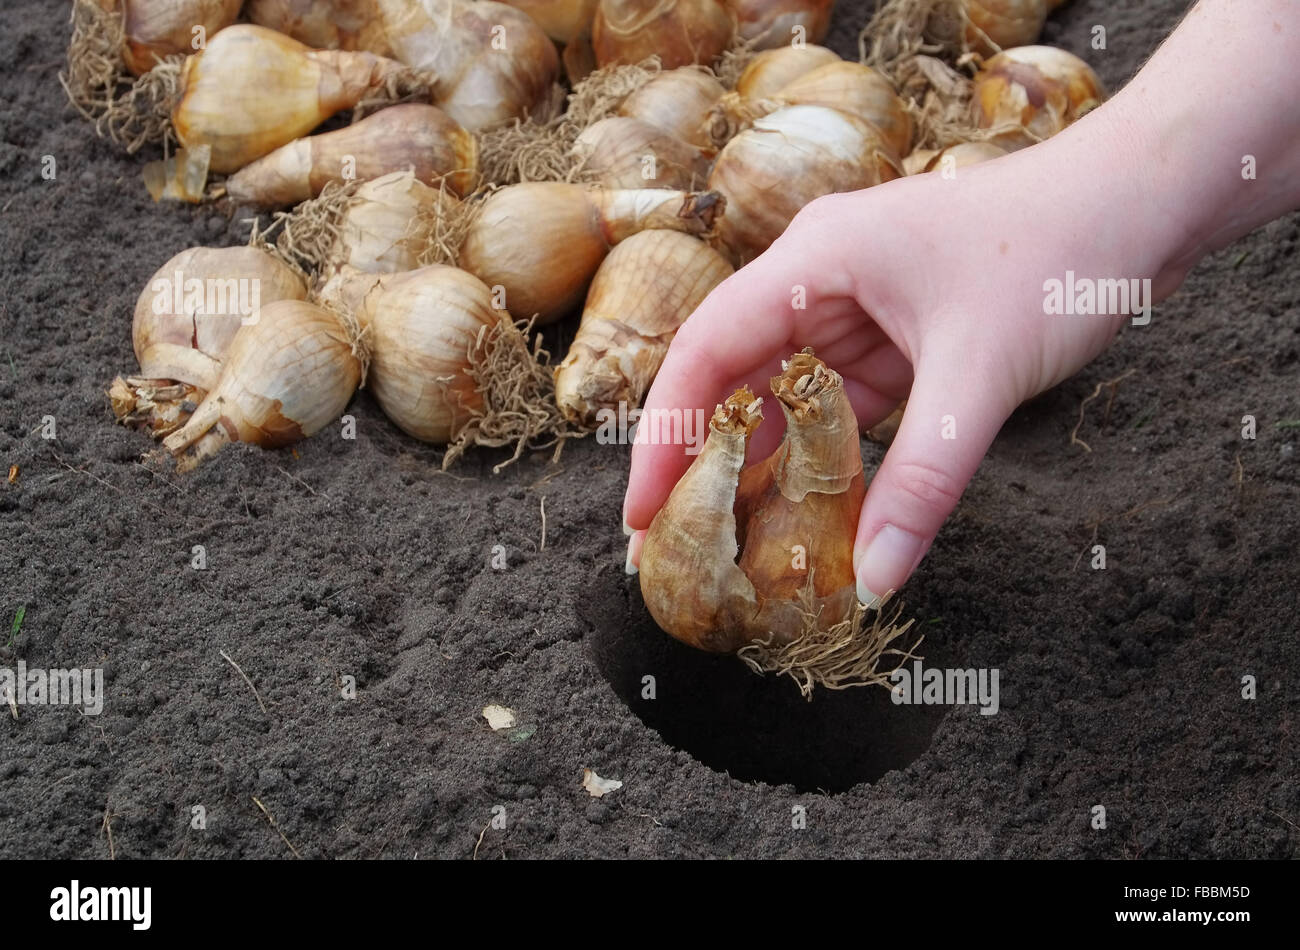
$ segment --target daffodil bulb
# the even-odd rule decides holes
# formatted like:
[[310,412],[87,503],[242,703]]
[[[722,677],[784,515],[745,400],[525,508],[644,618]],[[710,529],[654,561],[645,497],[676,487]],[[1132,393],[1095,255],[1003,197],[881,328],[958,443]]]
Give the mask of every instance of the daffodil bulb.
[[734,92],[743,99],[758,100],[772,96],[796,78],[823,66],[844,61],[836,53],[822,46],[808,45],[804,46],[784,46],[758,53],[748,64],[737,79]]
[[805,630],[808,613],[828,626],[849,618],[857,599],[851,552],[865,489],[857,422],[844,391],[842,378],[807,350],[786,361],[781,375],[771,379],[771,389],[788,425],[784,440],[771,456],[745,469],[745,451],[750,434],[762,423],[762,401],[745,388],[734,394],[714,413],[705,445],[650,525],[641,553],[640,586],[646,606],[661,629],[689,645],[712,652],[733,652],[755,641],[789,642]]
[[311,49],[283,34],[250,24],[236,24],[211,37],[205,49],[186,59],[181,71],[181,96],[170,116],[180,144],[191,149],[204,144],[211,147],[210,170],[226,175],[310,132],[331,115],[352,108],[368,96],[379,96],[399,85],[422,83],[428,79],[395,62],[370,53]]
[[862,60],[894,77],[917,54],[938,56],[953,62],[970,52],[987,58],[1005,49],[1037,42],[1049,8],[1048,0],[892,0],[880,6],[859,36]]
[[554,44],[530,16],[508,5],[487,0],[472,3],[461,0],[377,0],[387,35],[396,58],[414,68],[432,71],[439,77],[435,102],[469,132],[476,132],[507,121],[537,113],[549,105],[560,62]]
[[177,459],[178,471],[190,470],[231,442],[244,442],[270,449],[286,446],[312,435],[339,417],[364,376],[364,359],[356,335],[335,313],[301,300],[282,300],[266,305],[236,333],[216,384],[184,425],[163,440],[164,447]]
[[440,109],[428,104],[408,103],[385,108],[352,125],[336,131],[300,138],[243,167],[226,181],[226,193],[235,201],[264,209],[295,204],[316,196],[331,181],[370,180],[398,170],[411,169],[419,180],[431,185],[444,179],[455,196],[466,195],[478,179],[478,141]]
[[618,108],[618,115],[641,120],[669,135],[702,149],[713,149],[713,144],[706,125],[709,112],[724,94],[725,89],[712,73],[700,67],[684,66],[661,73],[630,94]]
[[695,236],[656,228],[635,234],[615,246],[600,266],[592,282],[575,337],[563,362],[555,369],[556,401],[567,418],[588,429],[597,426],[601,411],[639,407],[664,358],[676,331],[714,288],[733,272],[728,260]]
[[195,45],[235,22],[243,0],[108,0],[106,5],[121,12],[125,31],[124,62],[133,75],[139,76],[151,70],[159,61],[176,54],[187,55],[201,47]]
[[993,142],[976,141],[956,144],[943,149],[916,149],[902,161],[904,172],[909,175],[938,171],[942,174],[950,175],[958,169],[1000,157],[1006,154],[1005,150]]
[[712,163],[710,157],[702,150],[642,120],[623,116],[614,116],[593,123],[578,136],[573,151],[582,173],[605,188],[661,188],[689,190],[703,185]]
[[213,37],[233,23],[239,12],[240,0],[73,0],[66,68],[57,76],[73,107],[93,122],[96,132],[124,145],[130,155],[147,143],[168,143],[174,136],[168,112],[177,94],[181,61],[204,46]]
[[508,186],[493,193],[481,204],[458,254],[460,266],[503,295],[505,307],[524,320],[536,316],[539,325],[553,322],[579,306],[595,273],[612,246],[634,234],[654,227],[700,235],[710,234],[724,206],[719,195],[652,188],[615,190],[562,183],[536,182]]
[[1009,150],[1028,146],[1056,134],[1104,101],[1106,93],[1100,79],[1083,60],[1063,50],[1048,46],[1027,46],[1007,50],[989,59],[975,78],[972,105],[976,126],[987,131],[991,140]]
[[301,277],[280,260],[257,248],[240,246],[223,248],[194,247],[176,254],[157,271],[137,299],[132,326],[133,345],[142,375],[188,382],[208,390],[215,384],[223,360],[238,330],[264,305],[279,300],[306,298],[306,287]]
[[146,426],[158,437],[180,426],[218,379],[236,332],[265,305],[279,300],[302,300],[308,295],[305,283],[299,274],[269,253],[252,247],[207,248],[198,246],[177,254],[157,271],[140,294],[133,314],[132,341],[140,372],[115,379],[109,392],[115,414],[122,423]]
[[902,176],[897,156],[876,127],[856,116],[823,106],[791,106],[772,112],[732,139],[718,155],[707,186],[726,197],[726,212],[717,224],[717,240],[737,267],[750,261],[776,240],[803,206],[820,196],[866,188]]
[[1033,44],[1039,39],[1049,9],[1048,0],[960,0],[966,19],[965,37],[970,47],[983,55],[988,56],[1005,49]]
[[329,230],[334,235],[319,264],[317,300],[336,310],[358,314],[360,300],[376,285],[378,276],[414,270],[421,266],[439,240],[462,212],[462,204],[445,189],[427,186],[410,171],[391,173],[363,184],[345,198],[335,224]]
[[376,0],[246,0],[243,11],[251,23],[277,30],[315,49],[365,50],[388,58],[392,55]]
[[368,332],[372,358],[366,386],[387,416],[405,432],[422,440],[445,445],[483,402],[473,377],[467,372],[469,356],[481,331],[510,316],[494,308],[490,288],[467,272],[451,266],[433,265],[387,277],[366,298],[358,317]]
[[904,155],[910,150],[913,131],[911,115],[889,81],[874,69],[854,62],[839,61],[819,67],[796,77],[769,97],[757,99],[746,99],[735,93],[726,94],[713,108],[710,119],[711,134],[715,145],[721,146],[739,131],[751,125],[754,120],[785,106],[798,105],[827,106],[865,119],[877,128],[896,155]]
[[821,43],[829,28],[834,0],[726,0],[737,21],[739,38],[753,43],[755,49],[763,50],[808,43]]
[[516,459],[528,444],[565,437],[567,428],[554,403],[554,388],[543,350],[531,343],[489,287],[460,268],[432,265],[412,271],[381,277],[365,299],[358,316],[365,327],[372,358],[367,386],[387,416],[402,430],[423,441],[450,445],[442,463],[446,467],[470,445],[514,446]]
[[592,43],[597,64],[601,67],[617,64],[635,65],[653,56],[658,57],[666,70],[690,64],[710,65],[729,45],[734,35],[735,25],[731,14],[720,0],[599,0],[593,24]]
[[550,38],[560,43],[569,44],[590,34],[596,6],[599,0],[503,0],[509,5],[518,9],[532,17]]

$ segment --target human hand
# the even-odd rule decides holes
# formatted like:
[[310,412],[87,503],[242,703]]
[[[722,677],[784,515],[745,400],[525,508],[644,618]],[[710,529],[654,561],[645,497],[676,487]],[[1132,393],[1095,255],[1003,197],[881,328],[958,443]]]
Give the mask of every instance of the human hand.
[[[860,598],[867,603],[906,582],[952,511],[1002,424],[1021,402],[1066,379],[1102,351],[1129,315],[1071,316],[1045,314],[1043,282],[1072,270],[1083,277],[1156,278],[1157,293],[1169,289],[1182,275],[1161,273],[1165,260],[1141,227],[1118,228],[1111,216],[1125,189],[1102,193],[1108,167],[1083,158],[1086,136],[1065,134],[1058,140],[981,165],[961,168],[951,180],[933,172],[850,194],[830,195],[807,206],[767,252],[716,288],[680,330],[645,402],[646,417],[671,408],[709,412],[741,383],[765,396],[782,360],[806,345],[841,376],[861,428],[884,419],[903,397],[909,401],[899,432],[869,486],[858,525],[854,557]],[[691,460],[680,445],[636,443],[623,516],[631,531],[628,566],[637,565],[644,532]],[[750,441],[750,460],[770,455],[784,430],[780,414],[771,414]],[[1135,189],[1141,186],[1128,163],[1125,177]],[[1127,156],[1111,153],[1105,161],[1126,164]]]

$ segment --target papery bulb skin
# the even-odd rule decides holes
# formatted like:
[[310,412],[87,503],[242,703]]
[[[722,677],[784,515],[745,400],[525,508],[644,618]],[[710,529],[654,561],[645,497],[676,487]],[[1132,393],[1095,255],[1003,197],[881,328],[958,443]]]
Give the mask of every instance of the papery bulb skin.
[[748,639],[745,633],[758,613],[758,601],[752,585],[736,563],[739,551],[733,508],[748,437],[761,420],[761,400],[744,388],[718,407],[710,421],[709,434],[701,450],[651,524],[642,547],[639,576],[643,600],[656,623],[673,637],[701,650],[720,653],[736,652]]

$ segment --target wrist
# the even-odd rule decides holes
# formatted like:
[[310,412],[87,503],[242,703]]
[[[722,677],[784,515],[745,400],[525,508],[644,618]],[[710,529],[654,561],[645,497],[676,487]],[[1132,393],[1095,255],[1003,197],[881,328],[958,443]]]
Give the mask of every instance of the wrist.
[[1073,164],[1084,171],[1084,180],[1076,184],[1080,197],[1094,212],[1090,223],[1097,234],[1105,234],[1119,276],[1151,278],[1157,299],[1168,296],[1209,249],[1206,230],[1216,217],[1221,197],[1199,180],[1197,151],[1173,140],[1180,123],[1176,117],[1157,114],[1139,93],[1126,90],[1058,137],[1060,146],[1073,152]]
[[[1058,137],[1087,152],[1101,172],[1096,183],[1107,195],[1100,197],[1131,237],[1131,253],[1143,261],[1155,283],[1157,298],[1169,294],[1197,262],[1271,219],[1300,206],[1300,124],[1296,121],[1294,60],[1300,55],[1300,30],[1296,29],[1293,0],[1200,0],[1184,22],[1135,77],[1107,103]],[[1214,50],[1213,66],[1206,66],[1208,50]]]

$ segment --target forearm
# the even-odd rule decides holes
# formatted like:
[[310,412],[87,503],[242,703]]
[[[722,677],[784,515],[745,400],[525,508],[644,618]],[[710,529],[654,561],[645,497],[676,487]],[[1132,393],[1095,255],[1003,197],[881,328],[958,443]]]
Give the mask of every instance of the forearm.
[[1078,124],[1080,143],[1106,149],[1107,141],[1121,135],[1129,140],[1122,153],[1138,166],[1128,214],[1149,214],[1152,219],[1133,224],[1163,259],[1151,276],[1169,293],[1197,261],[1266,222],[1300,206],[1300,3],[1295,0],[1201,0],[1136,77],[1093,117]]

